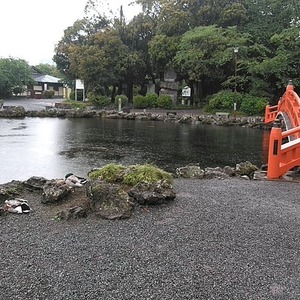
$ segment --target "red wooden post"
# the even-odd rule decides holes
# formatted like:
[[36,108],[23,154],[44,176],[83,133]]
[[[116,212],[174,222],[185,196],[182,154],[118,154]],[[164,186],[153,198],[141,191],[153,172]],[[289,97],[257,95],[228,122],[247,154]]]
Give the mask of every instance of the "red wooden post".
[[268,179],[276,179],[280,177],[281,176],[280,171],[281,152],[282,138],[282,130],[279,123],[275,122],[274,125],[271,130],[269,145],[268,160],[268,166],[267,175]]

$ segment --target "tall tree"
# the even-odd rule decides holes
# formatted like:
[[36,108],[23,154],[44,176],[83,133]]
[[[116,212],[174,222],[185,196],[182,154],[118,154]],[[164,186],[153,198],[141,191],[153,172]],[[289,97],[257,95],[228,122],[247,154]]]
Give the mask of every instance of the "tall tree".
[[180,43],[180,38],[176,36],[174,37],[169,37],[163,34],[157,34],[149,43],[149,52],[153,66],[153,71],[157,74],[156,77],[163,79],[164,72],[167,68],[172,67],[172,63],[178,49],[179,41]]
[[[245,78],[251,61],[248,56],[256,56],[263,55],[256,50],[250,35],[238,33],[236,26],[225,29],[214,26],[206,26],[204,27],[198,27],[185,33],[182,37],[181,41],[179,45],[179,50],[176,55],[174,61],[175,66],[180,74],[182,74],[183,78],[191,83],[196,83],[199,97],[203,98],[209,95],[217,92],[224,87],[229,88],[233,90],[237,79],[240,81],[239,90],[244,90],[250,85],[249,81],[246,86]],[[239,58],[237,66],[238,70],[238,78],[235,77],[234,70],[234,48],[239,45]]]
[[57,77],[62,79],[63,75],[57,68],[55,65],[45,64],[42,63],[35,66],[35,67],[45,74],[51,75],[52,76]]
[[68,27],[64,32],[64,35],[55,48],[55,54],[53,60],[56,64],[58,69],[65,74],[68,78],[74,79],[75,74],[70,73],[70,63],[69,59],[70,51],[73,51],[75,46],[83,46],[88,44],[91,39],[93,39],[94,34],[108,27],[111,22],[104,17],[93,18],[95,17],[91,18],[86,18],[79,20],[75,21],[72,26]]
[[252,35],[256,42],[261,43],[269,47],[270,45],[270,38],[275,34],[279,34],[283,30],[289,28],[292,23],[296,23],[299,21],[300,5],[299,1],[291,0],[242,0],[247,10],[248,22],[244,25],[242,30]]
[[116,30],[113,29],[107,30],[94,35],[93,41],[86,45],[80,46],[74,46],[70,48],[69,58],[70,64],[70,72],[79,78],[83,79],[90,91],[103,92],[108,86],[116,86],[120,88],[122,82],[125,82],[129,75],[134,78],[138,74],[139,70],[138,68],[143,69],[143,63],[138,54],[131,51],[121,40]]
[[300,44],[299,29],[295,27],[283,30],[281,33],[273,35],[270,41],[273,47],[276,49],[274,55],[267,57],[259,63],[253,65],[250,70],[253,76],[264,81],[268,90],[270,95],[274,95],[274,99],[277,101],[280,96],[284,93],[287,84],[290,79],[296,86],[300,86]]

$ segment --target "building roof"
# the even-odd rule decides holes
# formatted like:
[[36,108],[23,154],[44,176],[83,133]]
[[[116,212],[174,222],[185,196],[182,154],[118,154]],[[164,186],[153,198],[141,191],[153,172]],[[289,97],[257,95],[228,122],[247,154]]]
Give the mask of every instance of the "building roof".
[[39,74],[35,73],[37,74],[32,74],[33,77],[36,82],[47,83],[60,83],[61,79],[56,77],[44,74]]

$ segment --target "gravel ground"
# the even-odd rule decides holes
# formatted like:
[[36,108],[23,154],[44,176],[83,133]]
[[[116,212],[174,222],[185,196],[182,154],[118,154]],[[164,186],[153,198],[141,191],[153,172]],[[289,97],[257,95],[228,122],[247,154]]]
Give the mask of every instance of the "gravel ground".
[[300,183],[273,181],[248,181],[239,179],[217,180],[192,180],[176,179],[174,185],[177,196],[175,201],[171,204],[145,209],[138,207],[131,219],[126,220],[110,221],[99,219],[93,216],[83,219],[68,221],[57,221],[52,218],[52,208],[41,205],[37,196],[33,194],[29,202],[35,211],[28,215],[17,215],[11,214],[0,217],[1,230],[0,291],[0,299],[49,299],[53,300],[110,299],[166,299],[170,300],[195,299],[247,299],[300,299],[300,281],[299,277],[300,265],[300,236],[298,232],[300,225]]
[[56,102],[61,102],[65,100],[63,99],[35,99],[29,98],[31,99],[16,99],[4,100],[4,106],[23,106],[27,112],[27,110],[33,110],[40,111],[44,109],[45,109],[46,106],[54,106],[55,101]]

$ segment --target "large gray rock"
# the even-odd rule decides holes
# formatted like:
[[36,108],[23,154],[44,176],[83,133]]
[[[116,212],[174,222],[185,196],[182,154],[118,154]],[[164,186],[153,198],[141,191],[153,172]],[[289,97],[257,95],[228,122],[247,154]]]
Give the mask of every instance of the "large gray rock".
[[186,178],[190,178],[203,179],[205,174],[204,170],[198,165],[189,165],[187,166],[181,167],[176,169],[176,175],[177,177]]
[[221,179],[228,178],[229,176],[229,175],[225,173],[223,169],[219,167],[213,168],[208,168],[210,167],[206,168],[205,169],[205,178],[211,179],[216,178]]
[[251,163],[252,162],[247,161],[246,162],[242,162],[238,164],[236,164],[236,174],[240,176],[246,175],[247,176],[251,179],[253,179],[255,171],[259,170],[257,169],[259,168]]
[[41,202],[44,204],[52,203],[56,203],[67,198],[71,193],[71,189],[70,189],[64,185],[62,186],[60,186],[54,185],[52,183],[44,185],[43,190]]
[[2,204],[8,199],[14,198],[17,196],[19,196],[23,188],[22,182],[20,181],[13,181],[5,184],[1,184],[0,187],[0,204]]
[[22,183],[27,187],[30,188],[37,190],[42,190],[47,181],[48,180],[43,177],[31,176],[33,177],[31,177]]
[[119,185],[107,183],[100,180],[96,180],[90,183],[89,190],[88,194],[90,199],[90,208],[92,212],[101,217],[107,219],[121,219],[128,218],[131,216],[133,208],[133,202],[129,196]]
[[24,107],[20,106],[10,106],[6,107],[4,105],[2,110],[0,110],[0,117],[9,118],[24,118],[26,112]]
[[87,211],[83,208],[79,206],[75,206],[75,207],[68,208],[61,211],[57,213],[56,217],[62,220],[67,220],[74,219],[83,218],[87,217]]
[[139,183],[129,190],[129,195],[135,199],[139,204],[146,205],[156,205],[166,203],[170,201],[175,199],[176,195],[176,194],[173,189],[172,185],[163,180],[156,183],[151,183],[143,182]]

